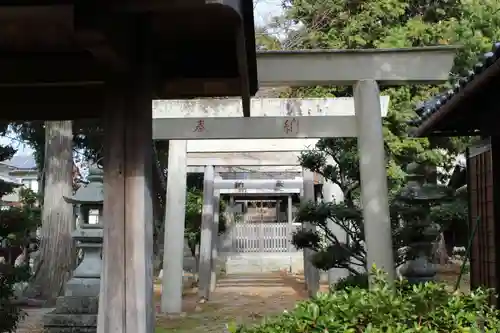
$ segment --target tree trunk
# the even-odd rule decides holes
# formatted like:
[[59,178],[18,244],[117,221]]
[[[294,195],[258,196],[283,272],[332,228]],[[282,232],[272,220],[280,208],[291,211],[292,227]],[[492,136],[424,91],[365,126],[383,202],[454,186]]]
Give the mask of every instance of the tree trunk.
[[46,121],[45,126],[45,133],[46,141],[44,169],[45,173],[44,200],[42,212],[42,219],[40,249],[40,267],[34,281],[35,286],[39,291],[39,296],[51,302],[63,291],[64,285],[70,276],[73,259],[73,240],[71,236],[73,229],[73,207],[63,199],[63,196],[72,196],[72,173],[73,169],[72,150],[72,121]]

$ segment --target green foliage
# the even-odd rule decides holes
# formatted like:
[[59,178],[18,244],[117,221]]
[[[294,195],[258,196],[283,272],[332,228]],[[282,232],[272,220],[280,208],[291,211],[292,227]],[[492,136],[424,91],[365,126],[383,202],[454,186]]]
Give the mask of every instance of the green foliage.
[[[187,192],[185,223],[185,235],[192,254],[195,255],[195,250],[200,241],[203,203],[203,191],[193,188]],[[219,212],[219,234],[223,234],[226,229],[226,219],[224,213],[226,209],[226,203],[222,200],[220,200]]]
[[[73,149],[83,151],[85,159],[89,159],[95,161],[101,161],[103,150],[102,146],[103,134],[102,124],[100,119],[81,119],[73,121]],[[18,135],[20,140],[30,146],[34,151],[34,155],[38,168],[43,169],[45,146],[45,121],[41,120],[33,121],[20,121],[9,124],[13,132]]]
[[[361,274],[359,268],[366,268],[366,250],[364,246],[364,228],[361,210],[356,204],[352,205],[346,202],[340,203],[319,203],[309,202],[301,206],[296,218],[298,222],[308,222],[317,227],[314,231],[303,229],[296,230],[292,236],[292,243],[297,249],[309,248],[315,251],[312,257],[312,262],[315,267],[324,270],[335,268],[347,269],[353,275]],[[405,248],[417,239],[422,239],[422,233],[419,224],[402,223],[402,215],[410,215],[416,211],[411,207],[404,207],[395,201],[391,205],[391,227],[393,243],[392,244],[396,268],[414,255]],[[346,234],[345,239],[339,239],[335,234],[331,232],[327,224],[329,220],[331,221]]]
[[354,287],[348,287],[318,295],[312,299],[298,303],[292,311],[267,319],[259,325],[250,327],[230,325],[230,333],[302,333],[325,332],[376,333],[427,333],[496,332],[500,326],[499,311],[488,306],[489,291],[479,289],[467,295],[449,292],[444,284],[430,283],[410,286],[406,281],[397,281],[393,284],[388,283],[381,271],[373,271],[372,276],[373,285],[370,289]]
[[0,332],[14,332],[17,326],[18,321],[22,319],[25,315],[20,307],[11,301],[15,298],[14,291],[14,284],[25,281],[26,271],[24,267],[13,267],[12,265],[5,263],[0,263]]
[[[285,16],[282,27],[301,22],[298,31],[288,34],[282,44],[289,48],[307,49],[318,48],[350,49],[417,47],[441,45],[460,45],[451,75],[452,80],[467,72],[482,53],[490,50],[494,41],[500,40],[500,19],[497,14],[500,10],[500,2],[493,0],[434,0],[366,0],[362,1],[340,0],[284,0]],[[363,230],[359,215],[359,164],[356,138],[333,138],[321,140],[311,151],[302,154],[301,165],[322,175],[341,189],[345,201],[344,205],[323,205],[303,207],[306,211],[300,214],[303,221],[312,220],[321,230],[317,235],[296,233],[294,240],[296,246],[309,246],[318,250],[315,262],[320,267],[342,267],[340,258],[348,253],[358,251],[357,240],[363,239]],[[391,221],[396,262],[400,262],[408,254],[395,250],[399,247],[405,246],[416,230],[401,227],[400,216],[412,214],[411,210],[392,200],[405,183],[407,165],[413,161],[435,168],[439,167],[449,171],[453,165],[455,156],[464,150],[471,138],[409,138],[410,128],[407,121],[415,117],[415,105],[429,99],[447,86],[409,85],[399,87],[381,87],[381,94],[390,97],[388,114],[383,121],[387,166],[389,197],[391,204]],[[431,220],[445,227],[466,221],[465,202],[458,199],[453,202],[440,205],[431,211]],[[288,90],[283,97],[352,97],[352,87],[309,87]],[[347,240],[335,240],[325,229],[326,215],[347,233]],[[438,178],[446,182],[447,175],[439,173]],[[354,254],[363,259],[363,250]],[[335,251],[340,254],[332,255]]]
[[[29,190],[22,189],[19,193],[24,204],[21,208],[13,207],[4,210],[0,210],[0,240],[3,260],[0,263],[0,332],[14,332],[18,322],[24,315],[20,307],[12,301],[15,299],[14,288],[16,283],[27,281],[30,276],[28,265],[22,265],[18,267],[14,267],[13,263],[16,258],[12,258],[12,254],[18,255],[21,249],[29,247],[31,240],[30,233],[39,221],[39,215],[37,210],[33,206],[32,201],[29,197]],[[9,146],[0,146],[0,160],[10,159],[15,154],[15,149]],[[14,185],[0,181],[0,198],[13,191]],[[3,126],[2,134],[6,133],[7,124]]]
[[[340,0],[283,0],[287,22],[301,22],[300,33],[290,34],[284,44],[294,48],[324,48],[347,49],[388,48],[415,47],[441,45],[459,45],[464,46],[458,51],[451,77],[456,78],[470,69],[482,53],[490,50],[494,41],[500,40],[500,19],[497,14],[500,9],[500,2],[493,0],[441,0],[437,1],[421,0],[366,0],[362,1]],[[426,164],[449,168],[455,154],[461,152],[470,138],[421,138],[417,139],[408,137],[409,127],[406,122],[415,116],[415,105],[430,98],[444,88],[438,86],[416,85],[399,87],[382,87],[381,94],[390,96],[389,112],[384,121],[384,130],[388,159],[388,174],[394,191],[404,183],[405,167],[409,162],[416,161]],[[286,95],[293,97],[305,97],[352,96],[352,89],[348,87],[313,87],[290,90]],[[352,139],[337,139],[336,145],[340,148],[343,140],[350,144]]]
[[466,226],[468,222],[468,204],[466,200],[460,197],[455,200],[448,202],[442,204],[431,209],[431,219],[434,221],[439,221],[446,226],[450,226],[453,224],[458,225],[462,227]]
[[18,267],[14,267],[13,262],[14,258],[10,257],[10,253],[15,253],[20,254],[12,249],[21,249],[29,247],[30,243],[30,232],[33,228],[34,224],[34,217],[29,209],[23,208],[11,208],[7,210],[0,210],[0,240],[2,241],[7,258],[4,258],[4,262],[0,263],[0,319],[0,332],[14,332],[18,322],[24,315],[20,307],[12,301],[15,299],[14,291],[16,283],[28,281],[30,277],[30,271],[27,263]]
[[368,274],[364,273],[360,274],[354,275],[350,275],[337,281],[334,285],[330,286],[331,291],[342,290],[346,290],[349,288],[357,288],[368,289],[369,285],[369,279]]

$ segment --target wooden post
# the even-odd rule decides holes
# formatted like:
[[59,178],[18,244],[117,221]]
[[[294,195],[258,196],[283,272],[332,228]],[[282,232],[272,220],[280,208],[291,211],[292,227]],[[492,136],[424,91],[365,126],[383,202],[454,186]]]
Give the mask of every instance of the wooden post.
[[103,270],[101,286],[98,328],[99,333],[117,332],[130,333],[144,332],[152,333],[154,329],[153,280],[153,254],[152,247],[153,241],[151,177],[152,165],[150,148],[152,137],[152,114],[146,110],[151,110],[151,99],[148,79],[142,76],[124,80],[129,86],[114,87],[106,111],[105,131],[104,180],[105,186],[104,219]]
[[134,80],[133,90],[130,95],[133,99],[130,103],[130,115],[125,115],[125,232],[126,274],[127,278],[126,285],[127,324],[126,333],[132,333],[143,332],[150,333],[154,331],[153,276],[153,240],[152,199],[148,189],[151,189],[151,182],[152,162],[151,146],[152,140],[152,97],[150,87],[149,77],[141,75],[146,73],[141,73],[139,77]]
[[107,101],[104,117],[104,156],[105,160],[104,177],[104,201],[103,214],[104,218],[103,235],[103,264],[99,302],[98,333],[119,332],[125,332],[126,323],[125,304],[125,268],[126,264],[125,255],[125,180],[124,166],[125,156],[125,117],[124,117],[126,101],[120,95],[120,86],[114,86],[108,92]]

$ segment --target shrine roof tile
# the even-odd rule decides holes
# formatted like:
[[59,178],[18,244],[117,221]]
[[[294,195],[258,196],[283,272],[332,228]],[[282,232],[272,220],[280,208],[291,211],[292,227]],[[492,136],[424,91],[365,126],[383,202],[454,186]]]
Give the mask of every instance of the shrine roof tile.
[[486,53],[481,56],[479,61],[454,83],[449,89],[418,105],[416,109],[417,117],[407,122],[412,126],[417,128],[415,133],[419,133],[421,128],[425,126],[432,125],[433,119],[429,119],[434,115],[437,114],[453,97],[459,93],[473,81],[481,76],[485,70],[494,64],[500,59],[500,41],[493,44],[492,51]]

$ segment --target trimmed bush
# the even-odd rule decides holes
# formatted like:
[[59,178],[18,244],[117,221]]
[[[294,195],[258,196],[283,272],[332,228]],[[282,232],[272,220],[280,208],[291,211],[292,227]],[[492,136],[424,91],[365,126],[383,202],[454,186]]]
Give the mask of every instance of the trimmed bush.
[[354,275],[350,275],[346,277],[341,279],[335,284],[331,286],[332,291],[343,290],[348,289],[346,288],[360,287],[358,288],[368,289],[368,274],[364,273],[362,274]]
[[381,272],[373,271],[374,287],[370,289],[345,286],[341,289],[318,295],[312,299],[298,303],[292,311],[267,319],[261,324],[250,327],[240,326],[228,327],[231,333],[342,333],[427,333],[498,332],[500,325],[500,312],[487,304],[491,292],[479,289],[468,295],[449,292],[444,284],[432,283],[417,285],[410,285],[405,281],[397,281],[393,284],[389,284]]

